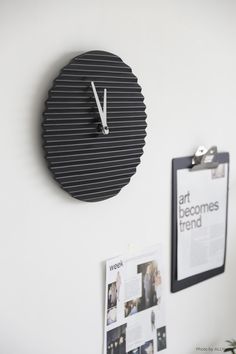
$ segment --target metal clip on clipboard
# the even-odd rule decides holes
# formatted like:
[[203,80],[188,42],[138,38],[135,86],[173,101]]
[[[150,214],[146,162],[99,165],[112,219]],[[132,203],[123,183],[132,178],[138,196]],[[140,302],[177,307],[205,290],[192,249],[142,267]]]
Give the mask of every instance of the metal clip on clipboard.
[[219,164],[220,163],[215,160],[218,152],[216,146],[213,146],[207,150],[204,146],[199,146],[197,150],[192,159],[192,166],[191,171],[196,171],[206,169],[210,169],[217,168]]

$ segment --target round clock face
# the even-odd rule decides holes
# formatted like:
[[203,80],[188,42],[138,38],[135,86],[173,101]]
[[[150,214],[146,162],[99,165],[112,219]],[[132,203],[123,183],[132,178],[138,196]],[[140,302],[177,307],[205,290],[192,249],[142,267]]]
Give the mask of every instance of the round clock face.
[[49,168],[54,177],[61,187],[73,197],[88,202],[100,201],[115,196],[124,186],[128,184],[140,161],[145,141],[146,118],[144,100],[141,90],[136,77],[129,66],[124,63],[118,56],[104,51],[91,51],[75,57],[69,64],[62,69],[59,75],[54,81],[53,86],[49,92],[44,113],[42,126],[43,132],[43,144]]

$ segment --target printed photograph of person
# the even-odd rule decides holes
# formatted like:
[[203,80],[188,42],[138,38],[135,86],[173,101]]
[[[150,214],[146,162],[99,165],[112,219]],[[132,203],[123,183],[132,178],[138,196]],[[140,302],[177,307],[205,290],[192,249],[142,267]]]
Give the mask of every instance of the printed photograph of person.
[[108,297],[107,302],[108,300],[108,304],[107,308],[109,309],[115,306],[117,306],[117,289],[116,282],[112,282],[114,283],[108,284]]
[[151,326],[152,332],[155,328],[156,316],[154,311],[152,309],[151,314]]
[[157,351],[160,351],[166,349],[166,327],[164,326],[165,327],[158,328],[157,331]]
[[113,307],[107,310],[107,325],[109,325],[117,321],[117,307]]
[[149,308],[156,305],[160,302],[161,296],[160,288],[161,284],[161,277],[160,272],[158,269],[157,263],[154,261],[152,261],[147,263],[141,264],[137,266],[138,273],[142,273],[142,296],[138,305],[138,311],[141,311]]
[[139,347],[137,348],[136,348],[128,352],[128,354],[141,354],[141,348]]
[[126,354],[126,324],[124,324],[107,332],[107,354]]
[[107,325],[109,325],[117,321],[117,287],[116,282],[112,282],[114,283],[108,284],[108,288],[107,309]]
[[138,305],[140,301],[139,299],[134,299],[136,300],[131,300],[125,303],[125,317],[130,316],[138,312]]
[[154,349],[153,340],[149,340],[151,341],[147,341],[144,345],[141,346],[141,354],[154,354]]

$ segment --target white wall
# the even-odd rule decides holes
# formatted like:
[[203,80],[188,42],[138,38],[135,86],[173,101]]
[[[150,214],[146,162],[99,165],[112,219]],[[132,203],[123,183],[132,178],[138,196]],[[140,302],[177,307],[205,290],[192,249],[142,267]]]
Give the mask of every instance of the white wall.
[[[236,220],[235,215],[236,202],[235,131],[236,103],[236,2],[232,0],[118,0],[40,0],[1,0],[0,5],[0,84],[1,102],[0,106],[1,126],[0,152],[1,156],[0,291],[0,354],[101,354],[103,325],[104,260],[127,251],[128,244],[133,243],[138,247],[163,242],[166,269],[168,344],[167,354],[195,354],[195,347],[223,344],[224,340],[236,336],[235,275]],[[52,81],[61,67],[78,54],[92,49],[106,50],[117,54],[132,67],[143,88],[148,116],[148,133],[142,162],[131,182],[118,196],[103,202],[92,204],[79,202],[71,198],[54,183],[45,166],[40,145],[40,124],[44,101]],[[192,154],[199,144],[209,146],[216,143],[221,151],[230,151],[231,157],[230,196],[227,267],[224,274],[175,294],[170,294],[170,264],[171,158]]]

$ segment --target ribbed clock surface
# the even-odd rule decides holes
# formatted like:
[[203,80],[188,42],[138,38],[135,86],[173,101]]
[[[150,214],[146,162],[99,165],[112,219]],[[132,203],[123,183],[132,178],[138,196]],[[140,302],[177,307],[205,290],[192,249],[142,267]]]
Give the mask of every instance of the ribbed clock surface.
[[[123,62],[118,56],[107,52],[99,51],[91,51],[76,57],[66,66],[62,69],[49,92],[43,117],[43,144],[48,165],[54,177],[61,187],[75,198],[89,202],[100,201],[114,196],[129,182],[132,175],[136,172],[136,168],[140,161],[145,141],[146,118],[144,100],[139,84],[130,67]],[[93,80],[102,106],[104,89],[107,88],[107,123],[110,131],[109,135],[103,135],[99,128],[100,118],[91,85]]]

